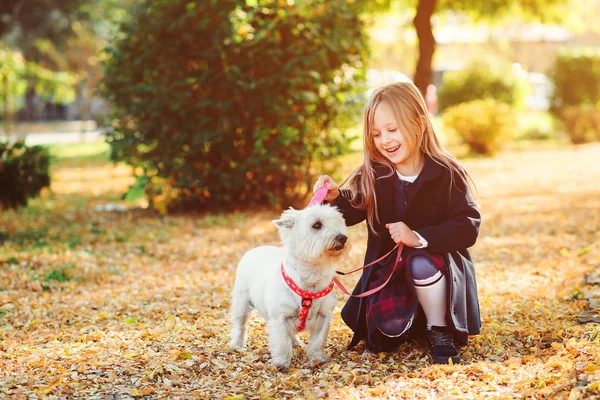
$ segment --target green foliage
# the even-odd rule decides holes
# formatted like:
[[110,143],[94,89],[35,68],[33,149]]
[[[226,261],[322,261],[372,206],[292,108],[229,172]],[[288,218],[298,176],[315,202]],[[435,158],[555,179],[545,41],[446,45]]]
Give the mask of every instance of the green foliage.
[[496,153],[504,144],[512,139],[514,135],[514,131],[517,124],[515,114],[512,108],[507,104],[488,98],[489,99],[477,100],[460,104],[449,108],[444,112],[443,117],[444,125],[448,128],[454,130],[470,148],[474,153],[490,155]]
[[[0,5],[0,41],[16,51],[27,61],[18,78],[19,82],[9,82],[11,89],[17,93],[11,97],[10,109],[16,111],[25,108],[25,118],[29,119],[35,115],[34,93],[43,99],[56,104],[70,104],[75,98],[77,88],[85,99],[95,86],[101,71],[95,59],[104,37],[108,37],[106,30],[96,29],[91,24],[100,25],[96,19],[100,15],[106,15],[104,3],[112,3],[113,0],[1,0]],[[6,118],[10,120],[10,112],[5,112]],[[124,0],[125,4],[132,0]]]
[[554,90],[551,102],[551,111],[554,115],[559,117],[564,109],[570,106],[575,106],[583,104],[591,104],[595,105],[600,99],[600,51],[595,51],[589,50],[585,51],[565,52],[557,56],[553,65],[549,73],[549,76],[554,86]]
[[578,51],[564,52],[557,57],[549,73],[554,86],[554,90],[551,102],[551,112],[555,116],[572,143],[577,144],[600,140],[600,51],[594,50]]
[[4,107],[6,100],[5,98],[7,94],[11,102],[11,107],[15,110],[22,108],[22,96],[26,93],[28,82],[35,82],[34,90],[41,98],[51,100],[55,103],[60,104],[66,104],[72,102],[75,98],[75,92],[74,88],[75,80],[74,76],[66,72],[57,72],[46,69],[35,63],[31,62],[26,62],[19,53],[12,51],[6,46],[0,43],[0,81],[7,77],[8,83],[8,94],[0,89],[0,106]]
[[69,104],[75,100],[75,92],[74,88],[76,81],[75,76],[67,72],[61,71],[52,71],[42,67],[35,63],[30,62],[26,64],[25,77],[28,81],[35,82],[34,91],[43,99],[49,100],[56,104]]
[[444,76],[442,85],[438,93],[439,109],[443,110],[461,103],[469,102],[473,100],[491,98],[514,107],[521,107],[524,101],[525,87],[523,80],[516,77],[509,67],[494,67],[485,63],[478,62],[471,65],[464,70],[447,72]]
[[0,207],[16,208],[27,204],[28,198],[34,197],[38,196],[42,188],[48,187],[50,183],[49,170],[49,156],[47,151],[44,147],[40,146],[27,147],[23,142],[18,142],[13,144],[4,143],[0,143]]
[[309,189],[314,175],[333,167],[321,161],[331,159],[347,150],[349,143],[343,132],[351,123],[362,103],[362,88],[355,85],[364,79],[363,63],[366,47],[361,22],[351,4],[344,1],[309,0],[296,5],[270,0],[240,2],[231,0],[197,2],[186,0],[145,0],[132,20],[121,27],[123,37],[109,49],[103,90],[114,106],[113,130],[108,139],[112,148],[112,158],[135,166],[139,184],[145,184],[146,192],[158,208],[223,208],[273,204],[291,204]]
[[19,54],[9,49],[7,46],[0,42],[0,82],[2,82],[2,87],[0,87],[0,105],[4,110],[6,101],[5,97],[12,99],[23,95],[26,89],[27,83],[23,78],[25,67],[25,62]]
[[560,116],[560,121],[564,131],[573,144],[578,144],[596,141],[600,141],[600,102],[595,105],[585,104],[568,106],[562,109]]

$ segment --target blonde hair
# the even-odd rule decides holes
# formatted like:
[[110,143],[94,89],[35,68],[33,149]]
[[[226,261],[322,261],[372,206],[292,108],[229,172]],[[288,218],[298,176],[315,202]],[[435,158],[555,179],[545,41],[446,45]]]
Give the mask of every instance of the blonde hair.
[[431,157],[434,161],[450,171],[451,177],[451,191],[456,176],[463,182],[466,188],[472,192],[476,191],[474,183],[464,167],[443,146],[438,139],[431,124],[424,99],[417,87],[411,82],[399,82],[376,89],[369,99],[365,108],[364,117],[363,135],[364,155],[363,163],[351,173],[341,186],[350,189],[351,196],[350,201],[353,207],[367,211],[367,222],[372,229],[376,220],[380,224],[375,187],[376,176],[374,163],[378,163],[389,167],[389,173],[380,178],[388,177],[394,174],[395,166],[376,149],[373,134],[374,115],[378,106],[383,102],[391,108],[396,120],[409,136],[406,140],[413,151],[419,150],[423,154]]

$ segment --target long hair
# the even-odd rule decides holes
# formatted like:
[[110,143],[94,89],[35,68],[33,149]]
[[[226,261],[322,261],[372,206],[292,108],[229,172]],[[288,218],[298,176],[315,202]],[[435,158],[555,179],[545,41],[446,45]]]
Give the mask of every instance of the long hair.
[[[374,114],[381,103],[385,103],[391,108],[397,123],[408,136],[406,139],[411,151],[419,150],[422,154],[431,157],[434,161],[450,171],[451,177],[450,191],[456,179],[460,180],[468,190],[472,192],[476,191],[474,183],[467,171],[443,146],[437,138],[430,120],[424,99],[417,87],[411,82],[398,82],[380,88],[374,91],[367,103],[364,114],[363,135],[364,156],[362,164],[351,173],[341,186],[350,190],[351,195],[350,200],[353,207],[367,211],[367,222],[375,234],[374,222],[380,223],[375,188],[375,180],[393,175],[396,167],[376,149],[373,137]],[[389,168],[389,172],[376,179],[375,168],[379,164]]]

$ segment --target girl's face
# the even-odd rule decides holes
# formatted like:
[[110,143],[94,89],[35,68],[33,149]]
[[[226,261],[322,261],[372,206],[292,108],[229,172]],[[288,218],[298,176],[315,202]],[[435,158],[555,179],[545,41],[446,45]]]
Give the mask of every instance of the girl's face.
[[407,139],[411,133],[401,131],[402,128],[396,119],[390,106],[382,101],[377,107],[374,114],[374,118],[372,130],[372,135],[376,149],[396,166],[396,170],[403,175],[415,175],[419,173],[421,167],[420,158],[413,149],[414,145]]

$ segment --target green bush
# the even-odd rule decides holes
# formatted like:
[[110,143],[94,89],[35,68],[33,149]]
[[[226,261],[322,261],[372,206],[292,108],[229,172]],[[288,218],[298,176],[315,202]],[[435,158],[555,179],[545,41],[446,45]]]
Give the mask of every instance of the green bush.
[[600,140],[600,103],[595,105],[587,104],[572,106],[568,106],[562,109],[560,117],[561,124],[565,133],[570,139],[573,144],[578,144],[591,142]]
[[518,123],[517,128],[517,135],[514,140],[537,141],[554,141],[559,140],[559,136],[556,131],[555,121],[552,115],[548,112],[544,110],[529,110],[517,112],[517,119]]
[[114,160],[122,160],[136,167],[138,182],[132,190],[139,191],[141,186],[158,208],[199,209],[292,203],[309,190],[315,174],[331,170],[332,164],[323,165],[322,160],[330,160],[347,150],[350,140],[342,133],[353,121],[364,100],[356,83],[364,80],[365,35],[354,5],[341,0],[308,0],[292,6],[285,2],[270,0],[240,2],[232,0],[207,1],[173,0],[145,0],[134,18],[121,29],[122,37],[109,49],[103,90],[114,106],[113,130],[108,139]]
[[452,71],[444,74],[443,81],[438,93],[438,103],[441,111],[453,106],[475,100],[482,99],[491,98],[510,105],[516,108],[520,108],[524,103],[526,84],[522,79],[518,79],[510,68],[493,67],[484,63],[479,62],[473,64],[466,69],[459,71]]
[[556,57],[555,61],[548,75],[554,85],[554,89],[551,101],[551,112],[560,119],[564,108],[585,104],[595,105],[600,99],[600,51],[590,51],[565,52]]
[[0,207],[16,208],[27,204],[29,198],[38,196],[43,187],[48,187],[50,183],[49,170],[49,155],[46,148],[39,146],[28,147],[22,142],[18,142],[13,144],[5,143],[0,143]]
[[477,100],[457,105],[446,110],[443,115],[443,122],[446,127],[455,131],[470,148],[474,153],[490,155],[496,153],[502,146],[513,138],[517,123],[515,114],[512,108],[505,103],[497,102],[492,99],[486,99],[482,100]]

